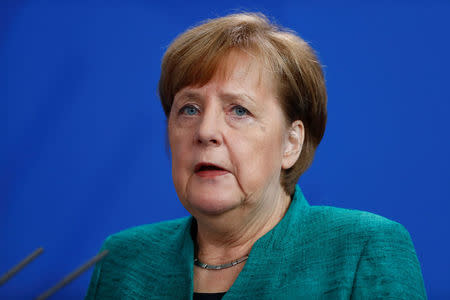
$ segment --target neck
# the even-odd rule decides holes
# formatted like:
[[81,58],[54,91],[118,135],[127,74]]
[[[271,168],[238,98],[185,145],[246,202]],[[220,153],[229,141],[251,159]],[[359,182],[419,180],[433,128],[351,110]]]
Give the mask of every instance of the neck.
[[210,264],[223,264],[237,259],[249,254],[251,249],[256,241],[278,224],[283,217],[290,204],[290,196],[285,193],[282,188],[278,191],[264,194],[263,198],[256,201],[243,201],[243,205],[219,216],[203,216],[197,217],[197,257],[203,262]]

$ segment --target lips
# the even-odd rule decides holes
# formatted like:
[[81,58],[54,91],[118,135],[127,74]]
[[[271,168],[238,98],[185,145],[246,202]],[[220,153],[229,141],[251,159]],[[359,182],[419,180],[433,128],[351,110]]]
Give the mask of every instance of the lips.
[[222,167],[218,165],[211,163],[202,162],[197,164],[194,169],[195,174],[201,177],[212,177],[224,175],[228,173],[228,171]]

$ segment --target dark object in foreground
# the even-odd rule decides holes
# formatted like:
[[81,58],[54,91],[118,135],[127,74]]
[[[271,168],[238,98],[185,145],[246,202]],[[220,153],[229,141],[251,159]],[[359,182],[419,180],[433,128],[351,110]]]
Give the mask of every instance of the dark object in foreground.
[[11,269],[4,274],[0,279],[0,286],[1,286],[9,280],[26,266],[40,255],[45,250],[41,247],[40,247],[33,252]]
[[36,300],[42,300],[46,299],[52,295],[61,288],[68,284],[88,269],[107,255],[109,251],[105,250],[100,253],[81,266],[73,272],[68,275],[64,278],[58,283],[54,286],[46,291],[36,298]]

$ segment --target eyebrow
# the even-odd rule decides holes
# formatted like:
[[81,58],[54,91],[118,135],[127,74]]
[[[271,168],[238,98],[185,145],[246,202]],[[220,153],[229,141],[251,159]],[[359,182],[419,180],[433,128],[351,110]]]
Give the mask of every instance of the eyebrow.
[[[224,99],[225,100],[232,100],[237,99],[249,101],[254,104],[256,104],[256,101],[250,96],[244,93],[243,93],[224,92],[219,94],[220,98]],[[194,91],[192,91],[186,90],[188,91],[184,91],[177,97],[184,98],[190,100],[202,100],[203,96],[199,93]]]
[[183,91],[178,97],[185,98],[192,100],[201,99],[203,98],[201,94],[193,91],[189,91]]
[[256,102],[252,97],[244,93],[221,93],[220,96],[222,98],[230,100],[236,99],[240,99],[249,101],[255,104]]

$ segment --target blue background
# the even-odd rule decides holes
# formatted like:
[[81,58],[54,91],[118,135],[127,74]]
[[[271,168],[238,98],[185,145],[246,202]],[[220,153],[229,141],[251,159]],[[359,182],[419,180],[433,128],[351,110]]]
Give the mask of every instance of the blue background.
[[[416,248],[430,299],[450,298],[450,159],[449,127],[450,4],[443,1],[370,1],[363,4],[354,2],[228,1],[220,5],[206,2],[140,1],[72,1],[66,2],[2,1],[0,12],[0,275],[39,246],[45,247],[45,253],[0,289],[0,298],[31,298],[43,292],[96,253],[106,236],[129,227],[188,215],[178,201],[171,181],[170,162],[165,146],[165,119],[157,94],[161,58],[167,46],[179,33],[202,20],[241,10],[263,12],[279,23],[296,31],[317,50],[325,69],[329,98],[329,119],[325,136],[318,150],[314,164],[299,182],[309,202],[315,205],[329,205],[370,211],[400,222],[409,230]],[[91,274],[91,270],[55,295],[54,299],[81,299],[85,294]]]

